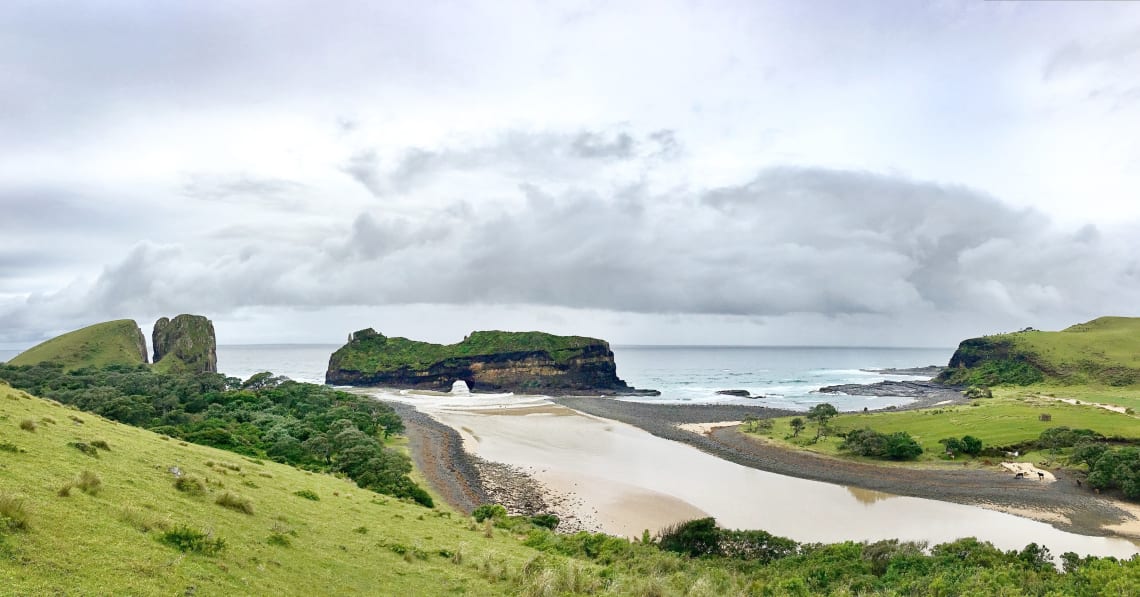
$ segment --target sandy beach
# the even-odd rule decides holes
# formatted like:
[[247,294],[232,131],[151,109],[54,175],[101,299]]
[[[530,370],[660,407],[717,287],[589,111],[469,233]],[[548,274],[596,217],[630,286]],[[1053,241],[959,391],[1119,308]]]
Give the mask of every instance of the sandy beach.
[[[874,487],[819,482],[744,466],[682,442],[668,440],[639,427],[561,404],[541,403],[478,405],[472,408],[444,399],[421,400],[403,397],[455,433],[466,452],[484,460],[505,463],[542,486],[552,511],[575,521],[579,528],[637,537],[645,528],[652,532],[671,523],[711,514],[727,527],[763,529],[803,541],[877,540],[891,538],[936,542],[949,541],[966,534],[979,536],[1005,549],[1019,548],[1035,540],[1059,553],[1065,551],[1126,557],[1137,551],[1137,544],[1120,538],[1089,536],[1064,532],[1090,522],[1030,500],[990,502],[991,510],[966,505],[988,503],[959,491],[960,503],[916,498],[890,491],[891,482]],[[677,433],[710,441],[731,429],[716,429],[708,436],[677,429],[675,416],[653,419]],[[707,408],[691,408],[690,418],[720,418],[723,409],[754,408],[730,406]],[[631,417],[645,404],[582,398],[625,411]],[[1098,523],[1126,524],[1134,519],[1129,512],[1113,515],[1109,507]],[[1025,517],[1035,510],[1042,512],[1035,521]],[[1112,533],[1098,525],[1093,530],[1102,534]],[[577,399],[559,399],[558,403],[576,403]],[[1000,487],[990,497],[1002,494]]]

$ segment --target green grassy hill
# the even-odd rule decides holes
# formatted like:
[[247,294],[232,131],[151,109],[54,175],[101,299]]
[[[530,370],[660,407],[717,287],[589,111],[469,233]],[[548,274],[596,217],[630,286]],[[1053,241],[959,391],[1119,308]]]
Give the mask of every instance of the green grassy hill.
[[1028,385],[1038,383],[1124,387],[1140,385],[1140,318],[1104,317],[1057,332],[1049,332],[1032,330],[970,339],[962,342],[950,361],[950,368],[939,377],[939,381],[954,384],[987,385]]
[[[170,439],[44,400],[0,384],[0,557],[0,593],[7,595],[86,594],[147,595],[193,595],[458,594],[496,595],[508,590],[502,579],[515,579],[535,552],[498,529],[490,539],[463,516],[425,508],[362,490],[345,480]],[[180,551],[162,538],[181,528],[225,541],[216,555]],[[84,475],[99,482],[99,490],[88,493],[75,483]],[[215,503],[228,493],[239,510],[248,499],[251,514]],[[178,466],[189,492],[176,489],[172,468]],[[295,494],[310,491],[315,500]],[[59,493],[70,485],[66,498]],[[109,449],[96,448],[103,441]]]
[[12,365],[34,365],[43,362],[59,363],[66,370],[113,365],[135,365],[147,363],[147,351],[144,337],[135,320],[124,319],[96,324],[58,336],[31,348],[18,355],[8,362]]

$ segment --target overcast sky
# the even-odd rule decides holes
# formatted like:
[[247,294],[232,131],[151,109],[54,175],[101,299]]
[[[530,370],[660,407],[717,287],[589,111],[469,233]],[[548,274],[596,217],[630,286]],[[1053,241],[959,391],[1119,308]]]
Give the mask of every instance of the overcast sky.
[[1052,330],[1104,314],[1140,314],[1140,2],[790,1],[776,2],[328,2],[72,2],[6,0],[0,10],[0,345],[16,349],[88,323],[131,316],[148,331],[155,318],[189,311],[212,317],[222,343],[339,342],[355,328],[452,343],[473,329],[539,329],[604,337],[615,343],[953,346],[963,337],[1030,326]]

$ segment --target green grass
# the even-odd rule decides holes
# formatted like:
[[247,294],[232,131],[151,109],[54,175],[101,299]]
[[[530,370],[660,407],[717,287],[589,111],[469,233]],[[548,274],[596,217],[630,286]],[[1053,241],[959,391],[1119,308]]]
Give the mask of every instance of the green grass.
[[[815,443],[816,425],[810,422],[797,438],[792,439],[791,417],[774,419],[772,429],[759,434],[779,444],[829,455],[848,457],[838,448],[842,442],[837,433],[867,427],[885,434],[904,431],[911,434],[925,450],[918,463],[942,462],[943,446],[937,442],[944,438],[971,435],[981,439],[986,447],[1009,446],[1036,439],[1046,428],[1062,426],[1092,429],[1106,436],[1140,439],[1140,420],[1134,416],[1113,412],[1086,404],[1072,405],[1054,400],[1023,388],[998,390],[993,399],[979,399],[965,405],[907,411],[845,414],[836,417],[829,422],[830,434]],[[1042,414],[1050,415],[1051,421],[1039,420]],[[963,460],[961,456],[953,462],[960,466]]]
[[534,352],[546,352],[557,362],[565,362],[580,355],[583,349],[605,343],[598,339],[576,336],[558,336],[540,332],[475,331],[458,344],[443,345],[411,340],[401,337],[387,337],[370,329],[355,332],[352,340],[333,354],[330,363],[330,369],[336,369],[370,372],[407,367],[414,370],[424,369],[433,364],[452,359],[505,353]]
[[34,365],[43,362],[60,363],[66,371],[88,367],[101,367],[109,365],[138,365],[147,363],[145,341],[135,320],[124,319],[96,324],[58,336],[31,348],[11,359],[7,364],[16,365]]
[[[361,490],[348,481],[269,462],[247,463],[225,475],[205,463],[234,461],[237,455],[202,446],[162,440],[157,434],[87,415],[85,425],[42,426],[36,434],[18,431],[18,421],[29,418],[66,419],[66,407],[0,385],[0,433],[18,452],[6,451],[0,462],[0,502],[7,527],[0,535],[0,593],[19,595],[63,594],[198,595],[257,594],[302,595],[331,594],[458,594],[491,595],[514,592],[513,585],[490,578],[476,566],[484,561],[513,580],[536,553],[502,530],[485,539],[481,529],[469,530],[468,519]],[[208,482],[203,493],[176,490],[171,466]],[[251,514],[214,505],[219,496],[236,493],[257,506]],[[68,444],[91,443],[96,437],[115,447],[94,460]],[[389,547],[402,544],[428,555],[408,561]],[[438,553],[478,555],[460,566]],[[314,491],[324,497],[318,502],[294,496],[300,490]],[[67,498],[58,496],[61,486],[75,486]],[[363,525],[371,530],[366,535],[355,531]],[[256,488],[242,483],[256,478]],[[225,548],[213,549],[219,539]]]
[[968,368],[954,368],[940,378],[953,383],[984,385],[1049,383],[1067,385],[1090,385],[1108,387],[1140,386],[1140,318],[1103,317],[1089,322],[1075,325],[1059,332],[1029,331],[994,335],[967,340],[961,344],[952,361],[982,359]]

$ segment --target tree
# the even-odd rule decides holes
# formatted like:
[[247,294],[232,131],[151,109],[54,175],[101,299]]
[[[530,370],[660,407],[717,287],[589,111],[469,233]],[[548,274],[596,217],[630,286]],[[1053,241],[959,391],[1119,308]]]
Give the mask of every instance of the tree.
[[952,437],[939,440],[940,444],[944,445],[945,449],[951,456],[965,452],[963,441],[958,438]]
[[961,438],[962,450],[965,453],[972,456],[977,456],[983,450],[983,443],[980,439],[970,435],[966,435]]
[[832,405],[828,403],[822,403],[814,406],[807,412],[807,418],[817,422],[817,439],[821,436],[826,425],[829,420],[838,414],[837,409]]
[[799,433],[803,430],[806,425],[803,419],[799,417],[795,417],[790,421],[790,425],[793,431],[793,437],[797,437]]

